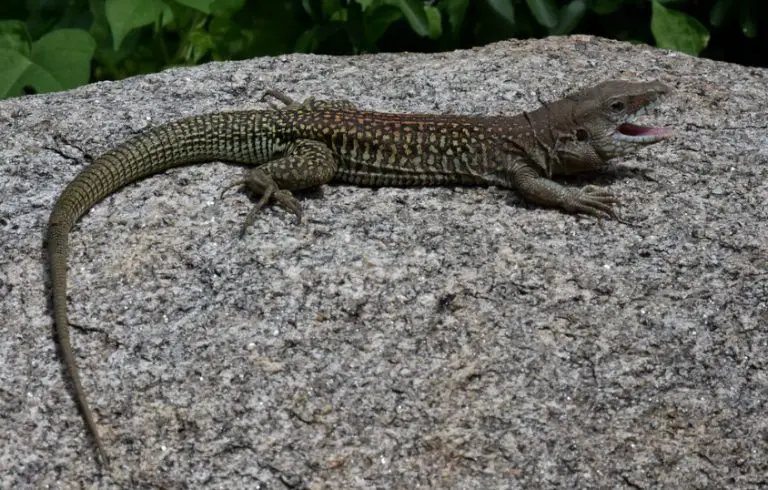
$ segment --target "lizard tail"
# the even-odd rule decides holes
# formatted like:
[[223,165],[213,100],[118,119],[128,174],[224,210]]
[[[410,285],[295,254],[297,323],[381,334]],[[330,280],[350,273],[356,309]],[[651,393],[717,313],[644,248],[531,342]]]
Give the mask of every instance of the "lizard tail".
[[47,240],[49,257],[52,297],[53,316],[62,357],[73,385],[76,403],[86,425],[87,430],[94,441],[100,458],[106,467],[109,463],[90,409],[82,387],[78,369],[73,352],[70,339],[66,305],[68,234],[78,216],[72,212],[69,201],[64,201],[60,198],[51,217],[48,228]]
[[54,205],[48,224],[47,242],[51,280],[53,317],[63,361],[73,384],[75,399],[89,433],[95,443],[101,460],[107,466],[108,460],[82,386],[70,339],[66,305],[68,238],[71,229],[77,220],[99,201],[126,185],[140,179],[180,165],[213,160],[256,164],[266,161],[278,145],[277,134],[265,135],[265,127],[275,128],[279,121],[269,121],[277,112],[242,111],[212,114],[192,117],[165,124],[132,139],[101,156],[79,174],[64,190]]

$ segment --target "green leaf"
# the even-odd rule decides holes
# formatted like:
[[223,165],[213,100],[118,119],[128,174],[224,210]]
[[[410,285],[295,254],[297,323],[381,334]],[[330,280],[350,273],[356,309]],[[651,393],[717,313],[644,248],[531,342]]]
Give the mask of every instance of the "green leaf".
[[425,7],[425,11],[428,21],[429,39],[438,39],[442,34],[442,19],[441,14],[438,8],[431,6]]
[[698,55],[708,44],[710,35],[706,28],[696,19],[684,13],[664,7],[658,0],[653,0],[652,5],[651,31],[656,41],[657,47],[676,50],[693,55]]
[[512,0],[487,0],[488,5],[497,13],[508,23],[513,26],[515,23],[514,9],[512,4]]
[[297,15],[302,15],[300,4],[291,2],[263,1],[249,1],[244,3],[243,8],[230,18],[215,16],[207,22],[206,29],[213,37],[214,47],[210,55],[215,60],[230,59],[241,59],[278,54],[293,51],[297,38],[309,27],[297,21]]
[[50,32],[32,44],[31,59],[43,69],[50,73],[60,84],[62,89],[67,89],[86,84],[89,78],[90,70],[90,63],[95,51],[96,45],[90,34],[85,31],[77,29],[60,29]]
[[22,95],[24,87],[29,86],[39,93],[73,88],[87,83],[90,73],[90,65],[95,49],[95,42],[88,32],[77,29],[61,29],[50,32],[32,44],[29,56],[7,48],[0,49],[0,66],[5,67],[0,72],[0,97],[5,97]]
[[537,22],[541,25],[550,29],[554,28],[557,24],[558,20],[558,14],[557,9],[554,4],[553,0],[527,0],[528,6]]
[[364,11],[364,25],[366,41],[371,44],[375,44],[387,30],[391,24],[403,18],[403,14],[401,10],[391,5],[384,5],[374,10]]
[[13,50],[25,55],[29,54],[30,41],[31,41],[24,22],[17,20],[0,21],[0,48],[4,48]]
[[210,7],[211,13],[216,16],[227,17],[227,18],[231,17],[243,7],[245,3],[245,0],[213,0]]
[[3,68],[0,72],[0,99],[22,95],[22,87],[28,85],[24,82],[34,76],[34,71],[36,68],[27,57],[15,50],[0,47],[0,64]]
[[731,12],[734,5],[734,0],[718,0],[712,8],[710,12],[709,20],[711,25],[715,27],[718,27],[722,25]]
[[364,52],[368,52],[375,51],[375,45],[369,42],[366,31],[366,17],[372,17],[371,12],[363,12],[363,8],[359,3],[351,2],[346,10],[348,19],[343,23],[345,30],[347,40],[351,45],[352,50],[356,54]]
[[164,5],[162,0],[106,0],[105,7],[106,16],[112,33],[113,41],[113,49],[117,52],[126,35],[133,30],[153,23],[161,18]]
[[180,4],[186,6],[192,9],[205,14],[211,14],[212,12],[213,4],[217,2],[217,0],[174,0]]
[[425,37],[429,35],[429,21],[426,13],[424,4],[418,0],[397,0],[397,4],[408,22],[412,30],[420,36]]
[[89,32],[96,41],[97,47],[95,55],[96,64],[93,75],[96,79],[113,78],[121,78],[126,75],[119,72],[118,68],[118,64],[132,53],[132,47],[129,43],[123,42],[119,51],[112,50],[113,41],[105,11],[105,6],[103,0],[89,0],[89,9],[93,19]]
[[740,17],[740,21],[742,33],[748,38],[755,38],[757,34],[757,23],[756,16],[752,12],[752,4],[748,2],[744,2],[741,4]]
[[37,39],[53,29],[61,18],[66,14],[68,6],[69,0],[5,0],[0,3],[21,3],[25,4],[28,16],[19,18],[24,19],[29,33],[32,39]]
[[168,4],[163,4],[163,8],[160,17],[160,26],[165,27],[173,23],[175,19],[174,9]]
[[203,29],[194,29],[189,35],[187,39],[188,45],[186,46],[187,50],[184,57],[184,61],[187,63],[196,64],[215,47],[214,37]]
[[587,6],[584,0],[573,0],[567,5],[561,9],[558,22],[555,28],[550,30],[550,35],[564,35],[572,32],[583,18],[587,10]]
[[465,17],[466,11],[469,5],[469,0],[445,0],[439,3],[439,7],[446,12],[448,22],[451,30],[451,34],[455,40],[458,38],[460,34],[462,25]]
[[[322,11],[326,17],[330,17],[336,13],[342,10],[346,10],[345,6],[341,4],[340,0],[322,0]],[[367,5],[363,5],[363,2],[358,2],[365,11]]]
[[348,9],[344,8],[336,11],[330,16],[330,20],[335,22],[346,23],[348,20],[349,14]]
[[607,15],[612,13],[616,11],[621,7],[625,0],[594,0],[591,5],[591,10],[599,15]]
[[308,29],[301,34],[298,38],[294,46],[294,51],[300,53],[309,53],[313,52],[317,44],[317,40],[314,33],[314,29]]

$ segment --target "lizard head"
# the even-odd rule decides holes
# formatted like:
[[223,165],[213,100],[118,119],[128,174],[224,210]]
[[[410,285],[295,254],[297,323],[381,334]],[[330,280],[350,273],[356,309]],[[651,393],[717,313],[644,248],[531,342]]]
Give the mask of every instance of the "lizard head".
[[672,130],[660,127],[641,126],[635,122],[637,118],[648,113],[670,89],[660,82],[644,82],[606,81],[590,88],[579,91],[563,99],[570,108],[571,116],[568,122],[571,128],[561,127],[557,133],[568,135],[557,143],[557,152],[561,161],[557,168],[553,168],[554,173],[567,174],[597,169],[604,166],[612,158],[626,154],[645,146],[656,143],[672,136]]

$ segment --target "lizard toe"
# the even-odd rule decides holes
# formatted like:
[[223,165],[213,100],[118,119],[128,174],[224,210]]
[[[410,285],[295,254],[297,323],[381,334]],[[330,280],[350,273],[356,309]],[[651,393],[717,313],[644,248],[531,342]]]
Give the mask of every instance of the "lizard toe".
[[290,191],[280,189],[282,190],[275,191],[272,197],[277,204],[295,215],[297,219],[297,225],[302,221],[302,212],[301,205],[298,200],[294,197]]
[[594,193],[590,192],[586,189],[581,189],[572,193],[565,206],[567,210],[574,213],[591,215],[598,218],[613,219],[619,219],[613,205],[619,202],[618,198],[612,194],[605,191],[598,193]]
[[593,198],[600,199],[617,199],[614,194],[610,191],[593,185],[587,185],[582,188],[581,192]]
[[245,219],[241,227],[240,234],[240,238],[244,237],[248,229],[255,221],[259,212],[260,212],[262,208],[269,200],[273,192],[269,191],[264,193],[260,199],[251,209]]
[[251,209],[245,219],[241,228],[240,237],[244,237],[248,229],[255,221],[259,212],[271,199],[277,204],[295,215],[297,219],[297,224],[301,223],[302,217],[302,210],[299,201],[293,196],[291,192],[286,190],[269,188],[264,193],[256,204]]
[[224,197],[225,193],[232,189],[236,187],[244,186],[246,184],[245,180],[240,180],[224,187],[221,192],[219,196],[220,201]]

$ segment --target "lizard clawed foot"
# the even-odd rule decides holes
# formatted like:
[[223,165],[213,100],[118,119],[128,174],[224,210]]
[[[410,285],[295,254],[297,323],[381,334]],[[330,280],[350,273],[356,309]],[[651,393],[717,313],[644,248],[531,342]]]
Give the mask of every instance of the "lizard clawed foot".
[[[287,108],[295,108],[301,105],[293,99],[284,93],[278,90],[274,89],[270,89],[265,91],[260,100],[263,103],[267,103],[271,108],[275,110],[279,110]],[[267,101],[268,97],[276,99],[284,105],[284,106],[277,105],[274,101]]]
[[[298,200],[294,198],[290,191],[284,190],[270,186],[263,191],[260,199],[249,212],[240,230],[240,238],[244,237],[248,229],[255,221],[259,212],[270,200],[274,200],[278,205],[286,209],[295,215],[297,219],[297,224],[301,224],[302,214],[301,206]],[[247,188],[256,187],[253,182],[247,179],[243,179],[225,187],[220,194],[220,199],[222,199],[225,193],[234,187],[243,186]]]
[[623,223],[626,223],[616,212],[613,206],[621,201],[611,192],[595,186],[589,185],[579,189],[572,189],[564,205],[565,210],[574,213],[591,215],[598,218],[613,219]]
[[[345,100],[318,100],[313,96],[309,96],[301,102],[296,101],[284,93],[277,90],[268,90],[261,96],[261,102],[269,105],[271,109],[276,110],[307,108],[314,110],[328,110],[353,111],[357,110],[357,106],[352,102]],[[268,101],[268,96],[276,99],[284,105],[279,105],[272,101]]]
[[246,182],[245,180],[239,180],[227,186],[223,189],[222,190],[219,197],[220,200],[223,199],[225,193],[230,190],[236,187],[245,186]]
[[620,202],[618,200],[612,192],[600,187],[593,185],[587,185],[581,188],[581,192],[593,197],[601,197],[613,199],[609,202],[614,203]]
[[620,204],[620,200],[611,192],[592,185],[587,185],[581,189],[581,192],[594,202],[598,202],[608,208],[606,209],[602,207],[599,210],[604,212],[605,214],[601,216],[591,213],[589,213],[599,217],[605,217],[613,219],[623,224],[631,226],[637,225],[636,221],[629,220],[621,217],[611,205],[614,204]]
[[293,196],[289,191],[280,189],[271,188],[266,190],[262,196],[249,212],[244,221],[240,231],[240,238],[244,237],[248,229],[255,221],[263,206],[273,199],[280,206],[286,209],[295,215],[297,219],[297,224],[300,224],[302,219],[302,212],[300,203]]

